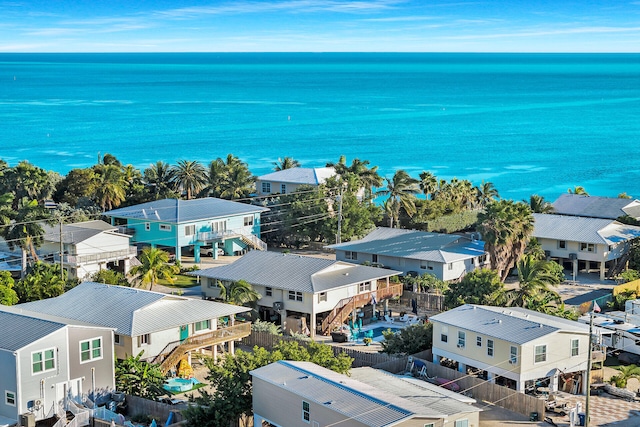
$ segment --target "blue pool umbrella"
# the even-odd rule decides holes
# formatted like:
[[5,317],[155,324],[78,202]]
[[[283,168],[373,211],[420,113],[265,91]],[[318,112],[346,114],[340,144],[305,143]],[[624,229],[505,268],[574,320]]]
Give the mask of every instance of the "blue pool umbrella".
[[169,414],[167,420],[165,424],[167,426],[173,423],[174,416],[174,412],[169,412]]

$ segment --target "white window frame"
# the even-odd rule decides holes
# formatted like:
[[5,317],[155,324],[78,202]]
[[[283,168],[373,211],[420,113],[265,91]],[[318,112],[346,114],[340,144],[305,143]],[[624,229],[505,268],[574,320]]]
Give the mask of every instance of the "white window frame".
[[263,182],[262,181],[261,186],[262,193],[271,193],[271,183],[269,182]]
[[151,341],[151,334],[144,334],[138,336],[138,346],[146,345],[150,345]]
[[358,293],[369,292],[371,291],[371,282],[363,282],[358,284]]
[[487,356],[492,357],[494,357],[495,352],[494,349],[494,340],[492,339],[487,339]]
[[[9,406],[16,407],[17,396],[16,392],[8,390],[5,390],[5,404]],[[12,395],[12,397],[9,396]]]
[[248,216],[244,216],[243,218],[243,222],[245,227],[249,227],[254,225],[254,216],[252,215]]
[[327,292],[320,292],[318,295],[318,303],[325,302],[327,301]]
[[302,420],[306,423],[310,423],[310,403],[306,401],[302,400]]
[[454,423],[454,427],[469,427],[469,420],[467,419],[459,419],[461,420],[456,420]]
[[[210,318],[199,322],[194,322],[193,327],[194,332],[197,332],[211,329],[211,322]],[[203,328],[203,324],[204,322],[205,326]]]
[[265,296],[272,296],[273,294],[273,288],[270,287],[266,287],[265,290]]
[[[80,364],[88,363],[94,361],[103,359],[103,341],[102,337],[94,337],[94,338],[83,340],[79,342],[80,358]],[[88,343],[89,347],[87,350],[83,350],[82,345]],[[87,359],[83,359],[83,353],[86,353],[87,351],[89,356]],[[94,348],[94,341],[99,341],[99,346]],[[94,351],[99,350],[99,356],[94,356]]]
[[372,263],[378,263],[378,255],[376,254],[372,254]]
[[567,248],[567,241],[565,240],[559,240],[558,243],[557,248],[562,250],[566,250]]
[[448,265],[448,269],[449,271],[453,270],[453,263],[449,263]]
[[114,334],[114,344],[116,345],[123,346],[124,344],[123,336],[119,334]]
[[477,336],[476,339],[476,346],[478,347],[482,347],[482,338],[481,336]]
[[160,231],[171,232],[172,230],[172,226],[168,224],[159,224],[159,229]]
[[512,364],[517,364],[518,358],[518,348],[515,346],[510,346],[510,357],[509,362]]
[[196,234],[195,231],[195,225],[193,224],[191,225],[186,225],[184,228],[185,236],[191,236]]
[[358,253],[353,251],[345,251],[345,259],[351,260],[355,260],[359,259],[357,257]]
[[448,334],[446,333],[442,333],[441,331],[441,335],[440,338],[441,342],[443,342],[447,343],[448,341]]
[[429,424],[424,424],[424,427],[435,427],[435,424],[433,423],[427,423]]
[[[545,363],[547,360],[547,346],[546,344],[542,344],[540,345],[536,345],[534,348],[534,364],[539,363]],[[543,350],[542,352],[538,353],[539,348]],[[538,360],[538,359],[540,355],[540,360]]]
[[466,333],[463,331],[458,331],[458,345],[457,343],[458,348],[465,348],[466,344]]
[[289,300],[294,301],[303,302],[303,293],[298,291],[288,291],[288,298]]
[[151,227],[151,226],[150,222],[146,222],[144,223],[145,231],[150,231]]
[[571,356],[574,357],[579,355],[579,339],[572,339],[571,342]]
[[215,221],[211,222],[211,231],[214,233],[218,233],[225,232],[226,230],[226,226],[227,224],[225,220],[218,220],[220,221]]
[[585,252],[596,253],[596,245],[592,243],[580,243],[580,250],[581,252]]
[[280,193],[282,194],[286,194],[287,190],[287,188],[286,184],[282,183],[280,186]]
[[[53,348],[49,348],[38,351],[31,352],[31,369],[32,375],[37,375],[48,372],[56,370],[57,364],[56,356],[57,356],[56,348],[54,346]],[[40,363],[43,369],[35,373],[34,368],[34,363]],[[36,354],[40,354],[41,358],[40,362],[34,362],[33,356]],[[46,359],[45,354],[49,351],[53,351],[53,357],[50,359]],[[47,369],[46,364],[47,360],[53,360],[53,367]]]

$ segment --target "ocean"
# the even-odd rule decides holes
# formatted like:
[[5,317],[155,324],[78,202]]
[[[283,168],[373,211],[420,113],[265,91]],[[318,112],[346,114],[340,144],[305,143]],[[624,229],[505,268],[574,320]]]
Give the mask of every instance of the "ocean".
[[278,157],[291,156],[307,167],[323,166],[345,155],[349,164],[353,158],[368,160],[387,178],[400,168],[416,177],[425,169],[440,177],[494,182],[502,197],[519,200],[538,193],[552,200],[572,186],[581,185],[592,195],[615,196],[623,191],[640,199],[640,54],[529,54],[255,53],[178,53],[174,54],[0,54],[0,158],[13,165],[22,160],[64,174],[71,169],[95,164],[100,154],[111,153],[123,162],[143,169],[159,159],[174,164],[179,160],[197,160],[206,164],[231,152],[247,163],[255,175],[269,173]]

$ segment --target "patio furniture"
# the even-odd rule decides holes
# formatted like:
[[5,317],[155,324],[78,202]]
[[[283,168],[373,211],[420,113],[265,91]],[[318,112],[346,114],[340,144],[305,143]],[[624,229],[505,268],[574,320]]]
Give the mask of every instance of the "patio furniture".
[[389,322],[390,323],[394,323],[395,319],[394,318],[390,316],[385,314],[384,317],[385,321]]

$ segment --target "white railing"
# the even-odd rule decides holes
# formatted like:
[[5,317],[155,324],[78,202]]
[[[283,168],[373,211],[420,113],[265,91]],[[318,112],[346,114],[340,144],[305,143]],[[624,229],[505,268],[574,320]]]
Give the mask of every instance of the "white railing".
[[[105,262],[117,261],[133,257],[137,255],[137,248],[132,246],[126,249],[85,255],[63,255],[63,262],[67,264],[76,265]],[[60,255],[55,253],[54,258],[56,262],[60,261]]]
[[199,241],[206,242],[214,240],[234,238],[235,237],[241,238],[243,240],[247,243],[252,245],[256,248],[262,250],[266,250],[268,245],[256,236],[252,234],[248,234],[245,232],[237,230],[225,230],[223,231],[199,232],[197,235],[197,240]]

